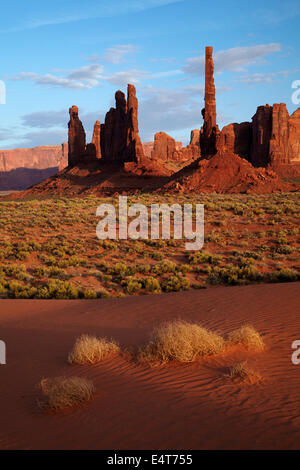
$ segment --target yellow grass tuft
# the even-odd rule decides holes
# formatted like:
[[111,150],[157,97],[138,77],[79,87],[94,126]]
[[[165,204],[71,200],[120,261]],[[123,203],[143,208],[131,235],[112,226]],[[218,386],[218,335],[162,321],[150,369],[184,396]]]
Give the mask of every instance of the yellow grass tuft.
[[76,377],[65,378],[67,377],[57,377],[52,379],[48,378],[42,379],[39,386],[45,398],[44,402],[39,404],[43,409],[47,409],[55,411],[59,411],[66,408],[77,406],[84,402],[90,400],[95,390],[93,382],[84,378]]
[[228,373],[226,374],[225,375],[233,379],[235,378],[239,378],[243,381],[255,379],[259,379],[262,377],[258,373],[254,371],[247,365],[247,361],[242,361],[228,368]]
[[93,336],[87,335],[81,335],[76,341],[72,351],[68,355],[68,363],[85,364],[89,363],[91,364],[96,363],[104,359],[119,353],[120,349],[119,345],[113,340],[109,340],[106,338],[98,338]]
[[240,345],[244,346],[247,350],[263,350],[265,347],[263,340],[258,332],[250,325],[245,325],[240,328],[235,330],[228,335],[228,342],[233,344]]
[[202,327],[197,324],[179,320],[163,324],[154,330],[150,342],[138,352],[138,358],[139,362],[154,365],[158,363],[162,364],[172,360],[186,363],[194,361],[198,357],[216,354],[222,351],[225,343],[222,337]]

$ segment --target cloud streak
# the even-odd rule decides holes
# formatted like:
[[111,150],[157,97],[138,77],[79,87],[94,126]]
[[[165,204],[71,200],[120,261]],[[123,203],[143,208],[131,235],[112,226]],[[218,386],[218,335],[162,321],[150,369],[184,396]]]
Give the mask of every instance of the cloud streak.
[[8,33],[34,29],[46,26],[58,25],[94,19],[117,16],[133,13],[141,12],[149,9],[161,7],[176,3],[182,2],[184,0],[125,0],[113,0],[115,1],[107,0],[86,0],[83,4],[82,10],[77,7],[76,12],[76,5],[73,5],[74,14],[68,15],[70,3],[61,2],[55,16],[51,16],[53,10],[53,6],[49,9],[48,16],[35,17],[36,11],[34,4],[30,7],[30,3],[28,3],[26,11],[27,15],[20,24],[4,30],[0,30],[0,33]]

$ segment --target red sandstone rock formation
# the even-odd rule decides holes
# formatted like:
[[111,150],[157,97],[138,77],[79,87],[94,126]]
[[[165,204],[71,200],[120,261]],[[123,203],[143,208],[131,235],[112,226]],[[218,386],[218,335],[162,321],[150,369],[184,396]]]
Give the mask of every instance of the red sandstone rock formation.
[[272,106],[259,106],[256,113],[252,119],[252,134],[251,163],[255,166],[265,166],[270,165],[274,168],[284,165],[292,164],[300,162],[300,107],[290,117],[285,103],[275,104]]
[[294,164],[300,164],[300,107],[289,117],[289,123],[288,130],[289,128],[288,150],[288,157],[289,163]]
[[145,158],[142,144],[139,136],[138,125],[138,103],[134,85],[128,85],[127,102],[124,94],[119,90],[115,93],[116,104],[116,108],[111,108],[106,115],[105,124],[101,126],[101,151],[103,160],[111,162],[132,162],[141,163]]
[[252,138],[251,159],[251,163],[255,166],[266,166],[269,162],[269,148],[272,129],[272,108],[269,104],[265,106],[259,106],[255,114],[252,118]]
[[175,160],[174,155],[176,151],[176,144],[175,139],[163,132],[157,132],[154,137],[154,144],[153,149],[151,155],[152,160],[171,161]]
[[95,155],[97,159],[100,159],[101,157],[101,125],[99,120],[98,119],[95,123],[93,131],[92,144],[94,145],[95,149]]
[[153,161],[155,160],[159,161],[168,162],[172,161],[177,162],[186,162],[194,160],[200,157],[200,145],[189,145],[183,148],[181,142],[176,142],[172,137],[167,134],[163,132],[159,132],[155,134],[154,146],[151,153],[151,157]]
[[145,157],[143,147],[139,136],[138,119],[138,101],[136,95],[136,90],[134,86],[128,83],[128,95],[127,93],[128,109],[127,111],[128,115],[128,130],[126,148],[127,146],[127,152],[126,161],[135,161],[138,163],[142,163]]
[[201,129],[200,136],[201,156],[210,156],[216,154],[216,137],[219,131],[216,121],[216,103],[215,99],[214,70],[214,64],[212,55],[213,51],[213,47],[206,47],[205,52],[205,107],[202,112],[204,123]]
[[[152,159],[151,158],[151,154],[153,150],[154,146],[154,142],[146,142],[142,143],[143,148],[145,157]],[[180,150],[184,147],[182,147],[182,142],[178,141],[175,141],[175,151]]]
[[296,189],[296,185],[283,182],[273,170],[264,168],[254,168],[250,163],[236,155],[228,152],[219,152],[209,159],[201,159],[188,165],[172,176],[170,180],[160,191],[187,193],[185,192],[200,193],[204,192],[231,193],[267,193],[287,191]]
[[154,146],[154,142],[143,142],[142,144],[143,146],[144,154],[146,158],[151,158],[151,154]]
[[271,137],[269,145],[269,154],[268,159],[271,166],[275,167],[281,164],[285,164],[289,162],[288,152],[289,128],[289,115],[286,106],[283,102],[279,104],[274,104],[272,110],[272,124]]
[[85,154],[86,150],[86,137],[84,129],[82,123],[79,118],[78,113],[78,106],[73,106],[69,109],[70,119],[68,126],[68,141],[69,145],[68,164],[73,165],[79,162]]
[[189,144],[181,149],[174,152],[174,157],[173,155],[174,160],[178,161],[179,162],[187,162],[195,160],[199,158],[200,156],[200,146],[198,145],[193,145]]
[[239,124],[236,123],[232,123],[224,127],[217,137],[216,147],[218,151],[224,151],[226,150],[230,153],[234,153],[248,160],[250,159],[251,144],[252,138],[252,124],[249,122],[244,122]]
[[190,140],[190,145],[195,145],[200,146],[200,131],[199,129],[195,129],[191,131]]

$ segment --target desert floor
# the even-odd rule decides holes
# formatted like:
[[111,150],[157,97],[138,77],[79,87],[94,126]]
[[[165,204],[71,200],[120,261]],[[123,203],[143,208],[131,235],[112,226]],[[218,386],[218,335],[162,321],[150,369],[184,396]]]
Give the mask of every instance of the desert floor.
[[[300,306],[299,283],[230,287],[156,295],[90,300],[0,300],[0,337],[7,344],[7,364],[0,366],[0,449],[262,449],[294,449],[300,446],[300,366],[291,364],[292,342],[300,337]],[[93,366],[68,365],[67,356],[76,338],[83,332],[116,338],[123,347],[136,348],[148,339],[153,327],[162,321],[176,318],[196,321],[207,327],[224,334],[246,323],[250,323],[262,334],[267,347],[265,351],[256,353],[237,348],[233,348],[217,356],[200,360],[192,364],[171,364],[154,368],[147,368],[136,364],[125,357],[115,357]],[[55,414],[39,410],[36,401],[40,395],[36,385],[42,377],[63,376],[77,375],[93,380],[97,390],[93,400],[79,408]],[[261,381],[252,383],[237,381],[224,376],[227,367],[245,359],[262,377]]]

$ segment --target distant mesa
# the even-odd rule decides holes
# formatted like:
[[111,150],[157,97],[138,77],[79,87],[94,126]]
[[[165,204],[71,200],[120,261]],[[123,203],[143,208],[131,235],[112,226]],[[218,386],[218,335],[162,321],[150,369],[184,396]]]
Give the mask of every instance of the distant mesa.
[[13,190],[23,190],[37,183],[54,175],[59,171],[63,170],[68,164],[68,143],[63,143],[62,145],[52,146],[41,146],[33,148],[24,148],[9,150],[0,150],[0,191]]
[[[251,121],[247,122],[229,124],[220,131],[217,122],[214,76],[213,47],[209,46],[205,50],[205,86],[204,107],[202,111],[203,123],[201,128],[192,130],[189,144],[185,147],[169,135],[161,131],[156,133],[153,142],[142,143],[139,135],[138,112],[138,101],[135,87],[128,83],[127,96],[119,89],[115,94],[115,106],[107,112],[104,123],[95,122],[91,144],[86,142],[86,134],[79,116],[78,106],[72,106],[69,111],[70,115],[68,126],[68,166],[58,174],[30,189],[29,193],[48,192],[59,193],[82,194],[92,192],[107,193],[160,190],[207,192],[267,192],[297,190],[295,183],[285,183],[280,176],[296,177],[300,176],[300,107],[290,116],[284,103],[259,106]],[[66,145],[64,145],[59,170],[66,164]]]

